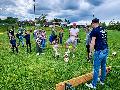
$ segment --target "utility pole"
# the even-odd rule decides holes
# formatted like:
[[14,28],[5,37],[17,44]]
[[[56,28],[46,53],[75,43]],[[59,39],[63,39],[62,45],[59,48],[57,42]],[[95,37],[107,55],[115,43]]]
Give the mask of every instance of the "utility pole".
[[94,20],[95,17],[94,10],[92,16]]
[[36,23],[35,16],[35,0],[33,0],[34,4],[33,3],[34,7],[34,31],[36,28],[35,27]]

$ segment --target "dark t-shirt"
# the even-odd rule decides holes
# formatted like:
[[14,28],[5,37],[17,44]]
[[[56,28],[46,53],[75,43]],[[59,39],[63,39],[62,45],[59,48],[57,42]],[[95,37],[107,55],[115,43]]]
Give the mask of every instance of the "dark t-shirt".
[[92,37],[96,37],[95,43],[95,47],[94,48],[96,51],[103,50],[106,48],[108,48],[107,39],[107,33],[105,29],[103,27],[99,26],[95,28],[94,27],[90,34],[90,38],[92,39]]
[[29,44],[30,42],[30,34],[27,34],[23,37],[26,39],[26,43]]
[[12,39],[11,41],[10,39],[10,43],[13,45],[11,46],[16,46],[16,39]]

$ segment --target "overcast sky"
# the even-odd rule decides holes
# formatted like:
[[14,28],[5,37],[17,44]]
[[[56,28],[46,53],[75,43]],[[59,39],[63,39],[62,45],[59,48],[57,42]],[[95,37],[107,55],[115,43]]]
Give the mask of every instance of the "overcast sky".
[[48,19],[59,18],[66,18],[70,20],[71,21],[91,20],[94,12],[95,17],[99,18],[101,21],[105,21],[114,19],[116,20],[120,20],[120,0],[36,0],[36,4],[35,2],[36,8],[36,15],[34,15],[33,3],[34,4],[33,0],[0,0],[0,18],[3,18],[9,16],[18,17],[20,19],[25,19],[29,18],[30,19],[35,17],[33,16],[38,16],[44,13],[48,15],[47,17]]

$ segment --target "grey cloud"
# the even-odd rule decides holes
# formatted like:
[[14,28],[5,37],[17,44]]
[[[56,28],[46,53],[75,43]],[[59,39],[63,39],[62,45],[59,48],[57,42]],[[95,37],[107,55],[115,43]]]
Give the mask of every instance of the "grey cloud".
[[11,0],[0,0],[0,7],[5,8],[11,6],[16,6],[16,4]]
[[[92,14],[94,10],[94,12],[96,17],[104,20],[105,18],[109,19],[117,17],[117,18],[120,17],[120,8],[119,10],[120,6],[119,7],[120,3],[120,0],[112,1],[114,0],[36,0],[36,10],[35,8],[36,12],[35,15],[38,16],[42,14],[48,14],[48,17],[62,18],[66,18],[70,20],[71,21],[87,20],[91,20],[92,18]],[[9,11],[5,11],[5,8],[10,8],[8,7],[16,8],[17,8],[17,7],[13,0],[0,0],[0,8],[4,8],[4,10],[0,10],[0,16],[22,16],[17,14],[16,13],[16,12]],[[28,10],[27,14],[28,16],[32,14],[33,16],[34,14],[34,7],[32,7],[32,8]],[[84,1],[85,2],[81,4],[82,1]]]
[[92,4],[92,5],[97,6],[102,5],[100,4],[104,3],[105,0],[88,0],[86,1]]
[[79,0],[64,0],[64,2],[62,4],[62,8],[65,10],[70,10],[68,9],[74,10],[79,9]]
[[35,6],[37,11],[38,10],[49,10],[53,7],[49,4],[49,2],[44,1],[46,0],[37,0]]
[[[120,21],[120,8],[119,10],[120,6],[120,1],[119,0],[115,0],[117,1],[115,2],[111,0],[106,0],[106,2],[102,4],[102,5],[97,8],[95,8],[94,12],[95,10],[95,16],[101,19],[102,20],[107,20],[118,19],[118,17]],[[109,1],[109,5],[108,3]]]

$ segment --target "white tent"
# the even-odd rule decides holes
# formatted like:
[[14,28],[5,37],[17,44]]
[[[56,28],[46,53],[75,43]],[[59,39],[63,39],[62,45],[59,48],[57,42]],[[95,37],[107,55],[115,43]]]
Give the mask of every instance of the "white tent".
[[76,22],[72,22],[66,26],[70,26],[74,24],[72,23],[76,23],[76,25],[90,25],[91,23],[91,21],[83,21],[83,20]]

